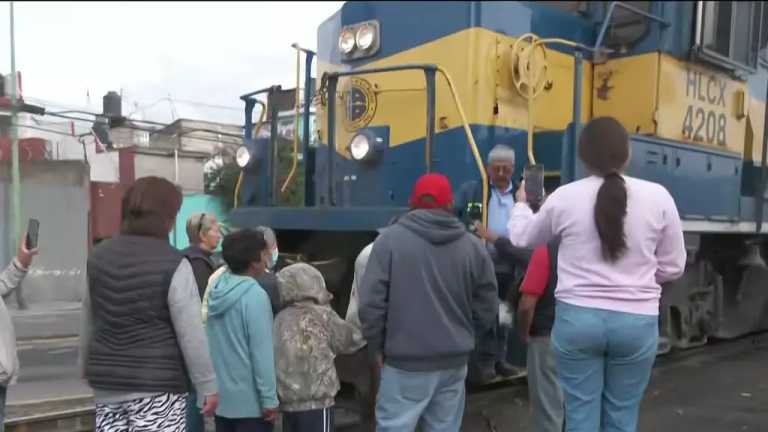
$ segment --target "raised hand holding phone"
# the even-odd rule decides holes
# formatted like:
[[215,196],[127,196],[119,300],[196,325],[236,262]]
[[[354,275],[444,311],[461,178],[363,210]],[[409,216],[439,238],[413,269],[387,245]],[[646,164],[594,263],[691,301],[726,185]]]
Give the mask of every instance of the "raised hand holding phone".
[[25,236],[25,245],[27,250],[31,250],[36,249],[38,245],[39,229],[40,224],[37,219],[29,218],[27,232]]
[[544,190],[544,169],[543,165],[538,164],[536,165],[530,165],[525,167],[523,172],[524,180],[523,184],[520,188],[524,189],[526,201],[534,212],[538,210],[543,200]]
[[19,247],[16,258],[18,262],[24,269],[28,269],[32,263],[33,257],[38,254],[38,249],[31,249],[27,247],[26,234],[25,232],[24,241],[20,242]]

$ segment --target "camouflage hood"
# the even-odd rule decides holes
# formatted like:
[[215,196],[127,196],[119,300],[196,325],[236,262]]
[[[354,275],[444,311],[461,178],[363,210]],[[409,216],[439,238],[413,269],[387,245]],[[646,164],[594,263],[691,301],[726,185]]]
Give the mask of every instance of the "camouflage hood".
[[327,290],[325,284],[322,274],[315,268],[308,264],[302,263],[298,263],[289,266],[283,269],[277,274],[281,300],[284,307],[297,303],[313,303],[319,305],[328,305],[333,297]]
[[335,354],[352,352],[360,347],[355,341],[360,339],[359,332],[339,317],[328,304],[333,297],[326,289],[322,274],[312,266],[300,263],[286,267],[277,274],[283,307],[276,317],[273,328],[273,337],[278,394],[282,410],[290,412],[326,408],[334,404],[334,398],[339,389],[339,383],[334,364]]

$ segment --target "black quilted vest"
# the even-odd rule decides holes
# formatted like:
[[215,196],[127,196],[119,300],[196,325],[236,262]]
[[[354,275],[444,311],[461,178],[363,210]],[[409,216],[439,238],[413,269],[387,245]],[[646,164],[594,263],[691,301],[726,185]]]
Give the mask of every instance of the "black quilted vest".
[[555,298],[554,294],[557,284],[558,279],[557,274],[557,265],[558,243],[552,242],[547,246],[549,257],[550,269],[548,282],[544,292],[537,302],[530,332],[530,336],[549,336],[554,325],[555,313]]
[[92,316],[92,335],[86,369],[86,377],[92,387],[96,389],[138,392],[155,392],[184,393],[188,391],[187,371],[171,319],[167,300],[171,279],[184,256],[166,241],[142,236],[118,236],[99,245],[89,257],[87,270]]

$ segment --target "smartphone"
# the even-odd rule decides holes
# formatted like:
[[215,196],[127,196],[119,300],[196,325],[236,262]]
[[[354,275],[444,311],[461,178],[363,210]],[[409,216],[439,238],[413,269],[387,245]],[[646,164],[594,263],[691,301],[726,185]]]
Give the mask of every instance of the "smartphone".
[[535,165],[530,165],[525,167],[524,170],[523,175],[525,183],[525,191],[528,203],[535,212],[542,204],[544,189],[544,167],[540,164]]
[[470,202],[467,206],[466,210],[467,214],[469,220],[467,224],[467,229],[471,232],[476,232],[476,223],[482,223],[482,203],[474,202]]
[[26,242],[26,246],[28,250],[31,250],[37,248],[38,244],[39,227],[40,223],[37,219],[30,218],[28,224]]

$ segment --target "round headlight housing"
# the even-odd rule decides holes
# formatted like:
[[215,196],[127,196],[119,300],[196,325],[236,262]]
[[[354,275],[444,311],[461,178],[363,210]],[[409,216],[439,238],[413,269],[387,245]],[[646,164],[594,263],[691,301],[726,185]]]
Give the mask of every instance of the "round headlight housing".
[[245,168],[249,163],[251,159],[251,155],[250,152],[246,146],[240,146],[236,152],[235,158],[237,165],[241,168]]
[[351,139],[349,146],[350,153],[353,159],[357,161],[363,160],[370,154],[371,150],[371,143],[369,139],[365,135],[361,134],[357,134]]
[[367,50],[373,47],[375,42],[376,35],[375,28],[371,25],[367,24],[362,26],[357,30],[355,38],[358,47],[363,50]]
[[348,30],[343,30],[339,37],[338,47],[342,54],[347,55],[351,53],[355,47],[355,35],[352,30],[346,29]]

